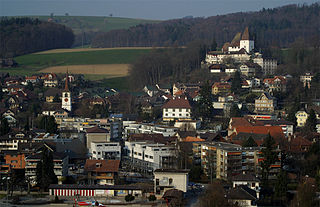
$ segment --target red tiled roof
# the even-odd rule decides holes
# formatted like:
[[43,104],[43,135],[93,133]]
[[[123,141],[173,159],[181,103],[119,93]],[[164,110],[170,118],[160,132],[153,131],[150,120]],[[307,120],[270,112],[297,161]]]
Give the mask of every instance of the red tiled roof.
[[278,126],[243,126],[239,126],[237,127],[236,128],[236,132],[237,134],[241,132],[248,133],[265,134],[269,134],[269,132],[271,136],[275,138],[284,138],[284,136],[283,132],[282,127]]
[[110,131],[106,130],[108,129],[100,128],[96,126],[96,127],[89,128],[85,131],[88,133],[107,133]]
[[272,78],[267,78],[262,81],[265,83],[269,83],[267,84],[274,83],[275,80],[278,79],[280,80],[282,84],[286,84],[286,80],[285,77],[281,76],[276,76]]
[[174,98],[169,100],[168,102],[164,104],[162,108],[182,108],[191,109],[190,103],[189,102],[186,97],[176,97]]
[[[307,139],[300,136],[299,136],[295,138],[292,138],[291,142],[289,142],[290,147],[290,151],[295,152],[304,152],[308,150],[308,149],[312,144],[312,142]],[[302,148],[304,147],[305,149]]]
[[205,140],[200,138],[188,136],[184,139],[183,138],[183,142],[194,142],[205,141]]
[[87,159],[84,168],[84,170],[88,172],[92,171],[97,172],[118,172],[119,170],[120,160],[93,160]]

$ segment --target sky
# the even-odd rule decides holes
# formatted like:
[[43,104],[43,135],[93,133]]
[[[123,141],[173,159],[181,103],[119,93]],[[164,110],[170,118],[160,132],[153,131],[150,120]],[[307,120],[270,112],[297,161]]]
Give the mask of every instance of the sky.
[[305,3],[310,4],[315,2],[319,2],[319,0],[0,0],[0,16],[18,16],[33,15],[40,16],[45,15],[49,16],[51,12],[58,16],[63,15],[67,13],[71,16],[108,16],[111,14],[116,17],[122,17],[146,19],[163,20],[181,18],[186,16],[201,17],[205,17],[218,15],[237,12],[258,11],[264,8],[273,8],[290,4],[301,4]]

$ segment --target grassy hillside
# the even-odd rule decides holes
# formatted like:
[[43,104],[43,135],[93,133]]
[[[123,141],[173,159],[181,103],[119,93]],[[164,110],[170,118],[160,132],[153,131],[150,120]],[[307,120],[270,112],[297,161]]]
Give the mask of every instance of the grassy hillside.
[[17,57],[15,59],[18,63],[20,67],[37,69],[41,69],[47,67],[53,66],[70,65],[108,64],[129,64],[134,62],[137,58],[143,54],[147,53],[152,49],[118,49],[116,50],[103,50],[93,51],[71,52],[60,53],[40,54],[30,54]]

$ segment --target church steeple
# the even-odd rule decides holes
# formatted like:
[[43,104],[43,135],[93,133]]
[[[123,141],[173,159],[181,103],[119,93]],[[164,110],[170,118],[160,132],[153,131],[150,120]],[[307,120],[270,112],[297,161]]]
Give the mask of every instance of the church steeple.
[[62,93],[62,109],[67,109],[65,110],[71,111],[72,108],[71,103],[72,105],[71,98],[71,92],[69,90],[68,85],[69,79],[68,70],[66,74],[65,84],[65,88]]

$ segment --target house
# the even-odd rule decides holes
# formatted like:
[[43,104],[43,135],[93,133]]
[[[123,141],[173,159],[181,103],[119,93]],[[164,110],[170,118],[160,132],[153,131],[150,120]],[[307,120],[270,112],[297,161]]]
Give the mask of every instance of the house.
[[15,127],[16,125],[17,119],[16,121],[15,114],[12,110],[8,109],[4,109],[6,108],[0,110],[0,115],[5,118],[6,118],[10,127]]
[[225,70],[226,66],[222,64],[213,64],[209,66],[209,69],[210,73],[220,73],[225,72]]
[[305,125],[310,113],[310,111],[312,108],[315,112],[317,120],[320,120],[320,108],[316,106],[310,106],[312,107],[303,108],[296,112],[295,117],[296,115],[297,123],[297,127],[301,127],[305,126]]
[[191,110],[192,108],[186,96],[184,97],[179,97],[174,97],[162,106],[163,114],[163,121],[171,121],[176,119],[181,120],[191,120]]
[[[60,101],[61,97],[61,91],[62,93],[61,89],[55,88],[50,88],[44,92],[44,95],[46,102],[50,103],[55,102],[56,102]],[[57,99],[59,100],[54,100]]]
[[258,200],[257,194],[256,191],[251,189],[244,185],[245,186],[239,186],[231,189],[227,192],[227,196],[228,201],[234,204],[237,204],[237,206],[244,207],[257,207],[256,201]]
[[106,128],[101,128],[97,126],[94,127],[86,129],[86,139],[87,147],[90,151],[92,141],[93,142],[110,142],[110,135],[109,130],[105,129]]
[[293,136],[289,138],[289,149],[288,151],[292,153],[304,153],[308,152],[312,144],[313,143],[309,140],[301,136]]
[[28,85],[28,83],[37,84],[35,83],[39,82],[39,77],[37,76],[26,76],[25,78],[25,82],[26,84],[24,85]]
[[269,114],[274,112],[275,110],[276,105],[277,107],[277,102],[275,98],[271,96],[270,95],[269,93],[265,92],[264,92],[256,99],[255,100],[255,110],[253,110],[257,113],[264,113]]
[[241,74],[246,76],[249,77],[254,77],[252,76],[256,75],[258,69],[259,71],[260,67],[258,64],[249,62],[247,62],[240,65],[240,70]]
[[[194,90],[198,90],[199,92],[200,88],[199,84],[185,83],[174,83],[172,89],[172,94],[175,95],[181,95],[188,91],[189,90],[193,89]],[[177,94],[178,91],[179,93],[179,90],[181,94]]]
[[222,94],[227,94],[231,92],[231,85],[229,83],[215,82],[212,86],[212,93],[213,95]]
[[171,92],[171,88],[172,88],[170,84],[156,84],[156,86],[158,90],[168,94],[172,93]]
[[48,73],[50,74],[47,74],[43,76],[44,86],[47,87],[56,87],[58,86],[58,82],[57,75],[53,73]]
[[261,66],[262,71],[264,75],[272,75],[276,72],[277,68],[277,60],[273,59],[264,59],[262,58],[262,54],[258,54],[254,59],[253,57],[253,62],[256,63]]
[[158,94],[158,89],[156,87],[148,85],[146,85],[143,89],[143,91],[147,93],[150,97],[154,96],[157,92]]
[[10,165],[10,169],[25,169],[26,162],[25,161],[25,154],[21,153],[20,153],[17,151],[6,151],[5,154],[4,158],[7,165]]
[[[233,189],[234,188],[236,188],[238,186],[244,185],[253,190],[258,191],[260,190],[260,179],[256,177],[256,176],[252,174],[247,174],[244,173],[237,175],[232,178]],[[258,198],[260,197],[258,196],[257,196]]]
[[89,185],[114,185],[117,183],[119,170],[120,160],[91,160],[87,159],[84,168],[84,170],[87,176],[87,181]]
[[304,87],[306,87],[310,89],[311,85],[311,83],[313,76],[311,73],[305,73],[305,75],[301,75],[300,77],[300,81],[302,82]]
[[280,92],[286,92],[286,87],[287,81],[285,77],[283,76],[276,76],[272,78],[267,78],[263,81],[265,85],[265,86],[269,88],[269,92],[275,92],[273,91]]
[[154,191],[156,196],[159,197],[163,196],[166,191],[171,189],[175,189],[180,190],[184,192],[187,192],[187,190],[189,179],[188,175],[189,171],[190,170],[180,169],[165,169],[161,168],[154,171]]

